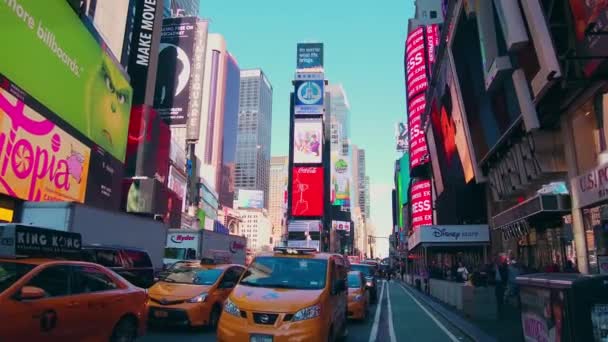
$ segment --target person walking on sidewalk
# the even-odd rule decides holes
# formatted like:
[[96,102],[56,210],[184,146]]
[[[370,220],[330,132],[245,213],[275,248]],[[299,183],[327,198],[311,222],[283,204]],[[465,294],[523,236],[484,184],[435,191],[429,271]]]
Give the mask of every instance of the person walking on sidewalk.
[[503,314],[505,292],[507,284],[509,278],[508,271],[507,258],[503,255],[499,255],[496,259],[494,267],[495,291],[496,300],[498,313],[499,317]]
[[402,259],[400,262],[400,270],[401,280],[404,281],[406,280],[404,278],[405,274],[405,263]]

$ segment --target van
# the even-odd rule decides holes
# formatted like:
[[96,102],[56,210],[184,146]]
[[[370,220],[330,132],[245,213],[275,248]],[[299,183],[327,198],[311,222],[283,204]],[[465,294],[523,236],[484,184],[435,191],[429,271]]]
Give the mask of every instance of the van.
[[148,288],[154,284],[154,276],[155,272],[149,255],[145,250],[131,247],[103,245],[87,245],[82,247],[83,260],[99,264],[112,270],[120,275],[134,285],[143,288]]
[[241,341],[277,342],[288,341],[334,341],[347,336],[347,280],[348,266],[344,257],[336,254],[318,253],[315,249],[303,248],[277,247],[273,253],[262,253],[255,257],[226,301],[220,320],[217,333],[218,341],[226,342]]

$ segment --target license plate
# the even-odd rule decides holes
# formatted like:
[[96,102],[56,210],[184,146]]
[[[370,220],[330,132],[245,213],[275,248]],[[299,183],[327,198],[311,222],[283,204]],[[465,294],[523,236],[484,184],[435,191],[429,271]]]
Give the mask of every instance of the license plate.
[[273,342],[273,336],[269,335],[251,335],[250,338],[250,342]]
[[164,311],[155,311],[154,314],[155,317],[158,318],[167,318],[168,316],[168,312]]

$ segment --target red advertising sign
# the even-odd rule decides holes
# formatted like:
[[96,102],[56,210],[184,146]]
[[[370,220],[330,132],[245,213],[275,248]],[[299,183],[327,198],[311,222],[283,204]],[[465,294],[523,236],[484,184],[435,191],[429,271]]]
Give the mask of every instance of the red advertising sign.
[[307,217],[317,217],[323,215],[324,203],[324,191],[323,187],[324,181],[324,173],[322,167],[294,167],[292,171],[292,179],[291,212],[292,216]]
[[426,90],[428,85],[425,49],[425,41],[424,37],[425,27],[422,26],[411,32],[408,37],[406,43],[406,68],[407,90],[408,100],[417,94],[422,93]]
[[426,107],[425,93],[421,93],[409,101],[408,107],[409,119],[408,121],[409,125],[409,135],[410,157],[410,169],[414,168],[427,162],[428,160],[428,151],[425,134],[422,125],[421,119]]
[[427,47],[428,64],[429,74],[436,60],[436,49],[439,44],[439,40],[440,36],[439,27],[437,24],[433,24],[426,27],[426,35],[427,35],[426,39]]
[[411,190],[412,223],[412,229],[415,230],[422,226],[433,225],[433,210],[432,205],[431,184],[431,180],[423,180],[413,183]]

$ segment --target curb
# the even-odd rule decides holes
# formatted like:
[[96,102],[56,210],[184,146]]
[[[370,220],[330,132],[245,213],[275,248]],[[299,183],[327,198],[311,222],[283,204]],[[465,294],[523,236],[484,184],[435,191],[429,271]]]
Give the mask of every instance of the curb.
[[477,342],[498,342],[496,338],[489,335],[469,321],[444,307],[442,303],[435,299],[429,296],[423,295],[410,285],[398,279],[398,283],[402,285],[410,294],[422,302],[459,330],[469,338]]

